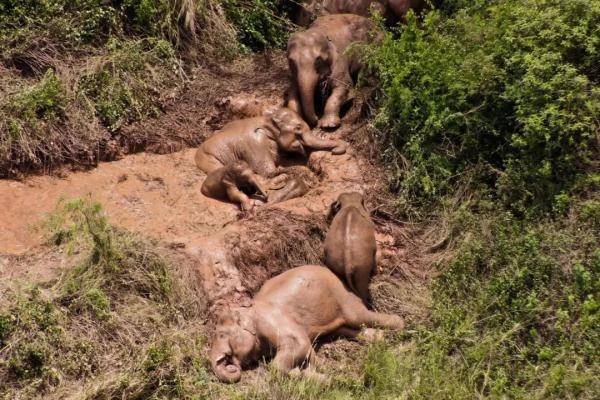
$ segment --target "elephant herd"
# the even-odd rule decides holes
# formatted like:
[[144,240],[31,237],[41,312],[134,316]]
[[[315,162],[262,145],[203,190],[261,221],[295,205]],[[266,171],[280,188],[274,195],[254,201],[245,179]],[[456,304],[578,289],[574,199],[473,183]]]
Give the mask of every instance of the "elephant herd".
[[[286,154],[306,155],[309,150],[327,150],[336,155],[346,153],[347,143],[340,140],[321,139],[312,133],[311,128],[335,129],[341,125],[340,111],[348,99],[353,80],[361,67],[359,59],[347,51],[352,43],[368,43],[381,38],[381,32],[368,17],[370,10],[377,9],[385,16],[396,15],[400,21],[412,3],[405,0],[324,0],[322,11],[329,14],[317,17],[307,29],[293,34],[288,41],[287,55],[291,77],[291,86],[281,107],[269,109],[259,116],[230,122],[205,141],[196,151],[195,164],[208,175],[200,188],[203,195],[239,205],[242,210],[249,211],[262,202],[273,203],[301,196],[309,190],[300,179],[289,178],[279,161]],[[354,337],[364,328],[387,328],[399,330],[404,328],[404,320],[399,316],[379,313],[369,310],[369,284],[376,265],[375,229],[360,193],[341,193],[330,209],[331,224],[324,243],[324,266],[307,265],[291,269],[265,282],[249,307],[239,306],[224,310],[219,316],[209,356],[212,368],[219,380],[230,383],[239,381],[242,369],[265,356],[272,356],[275,367],[284,374],[300,367],[306,373],[312,373],[314,357],[313,343],[319,337],[326,335]],[[418,0],[412,7],[423,7]],[[397,14],[404,7],[403,13]]]

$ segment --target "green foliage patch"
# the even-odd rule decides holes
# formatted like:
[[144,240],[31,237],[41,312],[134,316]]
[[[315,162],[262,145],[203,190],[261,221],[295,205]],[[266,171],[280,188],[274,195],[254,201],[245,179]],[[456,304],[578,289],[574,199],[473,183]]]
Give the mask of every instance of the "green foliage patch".
[[600,59],[600,6],[597,2],[554,0],[535,1],[523,0],[486,2],[463,8],[448,16],[436,11],[429,13],[420,24],[413,18],[395,34],[388,34],[382,44],[374,47],[367,61],[381,79],[380,108],[376,121],[384,133],[385,155],[393,170],[392,185],[399,195],[399,204],[405,213],[415,214],[439,204],[442,197],[455,195],[459,190],[490,196],[516,212],[531,215],[551,208],[555,196],[568,191],[597,163],[600,102],[598,66]]

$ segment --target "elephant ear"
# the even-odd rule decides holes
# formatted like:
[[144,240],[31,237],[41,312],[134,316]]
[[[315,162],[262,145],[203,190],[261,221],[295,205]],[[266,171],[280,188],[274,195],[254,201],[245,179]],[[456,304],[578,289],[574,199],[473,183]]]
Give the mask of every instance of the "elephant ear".
[[236,310],[236,322],[242,329],[247,331],[256,336],[256,328],[254,320],[254,316],[251,308],[241,307]]

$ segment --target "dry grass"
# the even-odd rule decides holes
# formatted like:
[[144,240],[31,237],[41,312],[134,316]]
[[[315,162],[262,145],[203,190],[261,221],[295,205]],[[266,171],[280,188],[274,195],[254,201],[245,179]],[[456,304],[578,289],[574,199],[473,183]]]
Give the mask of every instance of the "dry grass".
[[244,228],[239,247],[235,250],[234,259],[236,265],[240,271],[245,288],[252,293],[257,292],[266,280],[284,271],[297,266],[322,263],[322,243],[324,239],[326,230],[325,217],[320,215],[302,216],[293,214],[287,211],[272,208],[260,211],[256,216],[245,221]]

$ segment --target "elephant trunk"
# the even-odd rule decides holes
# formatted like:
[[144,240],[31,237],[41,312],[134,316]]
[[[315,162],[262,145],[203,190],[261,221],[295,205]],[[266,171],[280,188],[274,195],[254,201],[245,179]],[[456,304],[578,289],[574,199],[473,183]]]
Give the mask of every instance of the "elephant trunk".
[[315,89],[318,83],[318,75],[315,73],[311,73],[301,69],[298,76],[298,87],[301,99],[303,113],[307,123],[311,126],[315,126],[317,124],[318,120],[315,110]]
[[231,350],[225,351],[221,351],[216,347],[214,346],[210,356],[211,366],[215,374],[220,381],[226,383],[237,383],[241,378],[241,367],[240,363],[231,357]]

